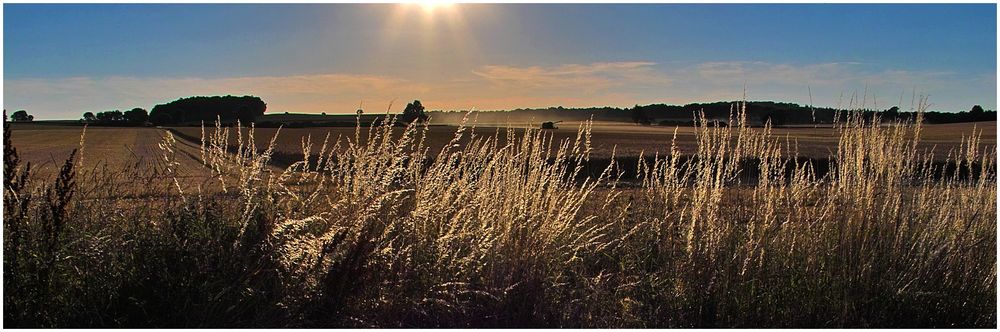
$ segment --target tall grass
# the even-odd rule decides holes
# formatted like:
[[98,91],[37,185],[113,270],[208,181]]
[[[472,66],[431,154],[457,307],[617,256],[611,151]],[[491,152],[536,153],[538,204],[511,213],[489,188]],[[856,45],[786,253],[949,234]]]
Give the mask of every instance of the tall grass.
[[745,105],[736,105],[730,127],[717,126],[700,117],[695,155],[681,157],[676,139],[652,158],[638,158],[638,183],[619,187],[623,166],[613,161],[596,177],[584,172],[590,161],[590,124],[581,125],[576,140],[558,141],[542,130],[483,132],[463,123],[450,144],[433,155],[425,142],[428,127],[414,124],[394,136],[391,124],[356,130],[354,137],[303,138],[301,160],[281,169],[273,166],[274,141],[262,152],[253,141],[253,128],[208,128],[194,153],[211,176],[208,181],[188,184],[178,161],[179,142],[168,130],[160,147],[163,156],[151,168],[127,167],[133,173],[99,171],[79,175],[71,154],[56,181],[32,178],[5,135],[4,242],[4,317],[6,326],[203,327],[229,326],[486,327],[841,327],[996,326],[996,147],[982,148],[973,132],[959,150],[948,152],[949,164],[933,163],[933,151],[917,150],[922,121],[887,124],[855,114],[837,127],[842,135],[828,171],[818,175],[812,162],[785,153],[795,142],[771,134],[770,129],[745,127]]

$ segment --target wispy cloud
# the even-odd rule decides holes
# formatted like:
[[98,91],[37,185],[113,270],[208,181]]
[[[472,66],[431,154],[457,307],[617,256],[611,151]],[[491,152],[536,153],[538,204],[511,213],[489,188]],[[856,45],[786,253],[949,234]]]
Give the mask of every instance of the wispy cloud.
[[590,92],[595,92],[609,88],[640,84],[667,84],[670,80],[662,73],[656,71],[654,62],[602,62],[589,64],[569,64],[547,67],[540,66],[518,67],[514,66],[492,65],[484,66],[472,72],[496,85],[511,88],[534,89],[540,88],[549,89],[580,89]]
[[72,77],[68,78],[8,80],[4,82],[4,107],[12,109],[28,109],[39,118],[75,118],[85,111],[148,107],[184,96],[199,95],[258,95],[266,101],[270,112],[352,112],[363,99],[366,109],[381,112],[395,99],[395,108],[411,99],[421,99],[432,109],[505,109],[522,107],[567,106],[623,106],[656,102],[679,103],[739,99],[746,83],[748,98],[756,100],[779,100],[803,103],[809,102],[808,87],[812,90],[814,104],[832,106],[841,103],[840,94],[862,93],[865,86],[881,107],[894,104],[913,91],[932,94],[931,101],[941,109],[952,110],[966,109],[976,102],[988,108],[996,108],[996,75],[990,72],[967,77],[952,72],[886,69],[856,62],[839,62],[808,64],[785,64],[747,61],[717,62],[670,66],[646,61],[533,66],[483,65],[464,75],[450,77],[420,78],[338,73],[306,75],[205,78]]

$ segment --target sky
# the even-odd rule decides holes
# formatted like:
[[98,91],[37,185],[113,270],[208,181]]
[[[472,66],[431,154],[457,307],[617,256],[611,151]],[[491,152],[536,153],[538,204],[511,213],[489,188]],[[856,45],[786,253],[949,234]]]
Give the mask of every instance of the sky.
[[26,109],[38,119],[76,119],[85,111],[143,108],[193,95],[258,95],[268,104],[268,112],[339,113],[400,111],[407,102],[418,98],[428,109],[487,110],[540,107],[628,106],[653,103],[679,104],[743,99],[781,101],[846,108],[853,96],[866,107],[910,109],[914,95],[928,95],[933,110],[966,111],[976,104],[996,110],[997,34],[996,5],[797,5],[643,4],[621,5],[583,4],[317,4],[134,4],[120,5],[42,4],[3,4],[3,107],[9,110]]

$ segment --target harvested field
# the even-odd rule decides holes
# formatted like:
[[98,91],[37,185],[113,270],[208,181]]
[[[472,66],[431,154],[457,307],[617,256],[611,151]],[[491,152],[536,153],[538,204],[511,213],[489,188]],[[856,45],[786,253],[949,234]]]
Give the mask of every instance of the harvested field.
[[[915,151],[908,137],[922,129],[931,139],[960,146],[963,126],[890,128],[852,122],[840,133],[830,128],[775,129],[771,132],[742,127],[678,129],[677,152],[639,169],[643,176],[623,187],[611,174],[593,174],[588,148],[609,159],[608,146],[626,146],[619,158],[668,142],[674,131],[646,127],[627,135],[626,126],[603,125],[577,133],[567,128],[546,132],[522,129],[495,136],[497,128],[469,128],[453,147],[454,127],[420,129],[374,128],[374,132],[397,133],[362,145],[343,142],[335,149],[320,148],[326,132],[354,139],[355,130],[294,129],[281,131],[274,156],[265,149],[275,131],[206,128],[206,144],[202,147],[201,128],[93,128],[86,135],[82,165],[110,165],[101,169],[60,172],[57,182],[8,179],[5,215],[5,251],[28,256],[9,255],[12,274],[34,276],[11,281],[13,297],[4,318],[14,326],[225,326],[666,327],[769,326],[826,327],[995,326],[996,195],[995,152],[969,148],[952,161],[966,176],[936,176],[930,156]],[[26,161],[69,151],[78,143],[78,128],[20,128],[12,130]],[[784,135],[841,151],[827,177],[782,156]],[[294,159],[304,136],[313,138],[308,161]],[[973,144],[989,146],[992,135]],[[63,239],[55,244],[35,239]],[[430,147],[419,142],[424,132]]]
[[[692,154],[696,148],[695,127],[677,127],[643,126],[624,123],[596,122],[593,127],[591,140],[593,145],[592,158],[609,158],[613,153],[620,157],[634,157],[643,152],[647,155],[667,153],[676,127],[678,144],[682,154]],[[937,159],[945,159],[948,151],[959,147],[962,138],[970,136],[974,130],[982,132],[981,145],[996,145],[996,122],[985,122],[950,124],[925,124],[919,148],[926,149],[934,148]],[[836,151],[838,133],[836,129],[828,127],[804,127],[772,128],[772,136],[786,138],[790,146],[786,151],[797,149],[800,156],[811,158],[826,158]],[[276,142],[276,149],[279,153],[300,154],[303,138],[310,138],[317,148],[328,133],[332,141],[339,137],[354,138],[356,128],[344,127],[316,127],[312,128],[282,128]],[[457,126],[429,126],[427,144],[435,152],[453,139]],[[564,139],[575,140],[580,123],[565,122],[558,124],[560,128],[547,131],[552,133],[557,141]],[[259,148],[265,148],[278,129],[274,128],[257,128],[255,132],[255,140]],[[201,127],[176,127],[171,129],[187,137],[201,137]],[[488,135],[507,130],[499,127],[478,126],[473,129],[479,136]],[[362,128],[360,134],[363,141],[368,132],[368,128]],[[395,128],[392,132],[397,136],[404,128]],[[236,133],[231,133],[233,141]],[[760,127],[749,130],[762,130]],[[520,133],[523,129],[514,131]]]
[[[139,167],[150,176],[163,169],[162,151],[158,146],[166,132],[170,130],[177,134],[178,177],[186,187],[196,187],[212,175],[199,165],[201,127],[147,128],[124,127],[87,127],[82,154],[82,171],[105,167],[116,170],[124,165]],[[695,127],[676,127],[644,126],[612,122],[597,122],[592,127],[592,169],[588,174],[602,171],[613,154],[631,174],[636,158],[642,153],[650,158],[657,153],[664,155],[668,153],[675,130],[677,135],[677,146],[683,156],[696,154],[697,143]],[[72,125],[30,124],[12,124],[13,134],[12,139],[18,149],[22,159],[33,164],[34,174],[50,178],[72,150],[80,147],[80,137],[85,127]],[[975,131],[981,134],[979,144],[983,147],[996,145],[996,122],[986,122],[924,125],[919,149],[935,150],[934,160],[946,160],[949,151],[960,147],[963,137],[968,137]],[[826,159],[836,152],[839,134],[835,128],[827,126],[773,128],[770,133],[784,142],[783,152],[790,153],[796,149],[800,157],[811,159]],[[330,144],[338,138],[353,139],[357,128],[339,127],[314,127],[310,128],[282,128],[275,142],[275,167],[287,166],[290,161],[301,159],[303,139],[312,139],[312,153],[318,153],[324,138],[329,134]],[[428,127],[426,142],[433,156],[455,137],[456,126],[433,125]],[[557,129],[545,131],[558,140],[575,140],[580,123],[564,122]],[[257,128],[254,132],[255,145],[261,150],[265,149],[279,128]],[[505,135],[508,129],[488,126],[468,127],[469,132],[478,136]],[[357,132],[365,143],[370,129],[366,127]],[[230,131],[230,144],[237,144],[238,137],[234,131]],[[515,136],[522,134],[525,126],[511,128]],[[397,137],[405,128],[392,128],[393,134]],[[459,144],[468,143],[470,136],[466,135]],[[211,134],[216,128],[208,126],[206,133]],[[763,128],[748,128],[752,131],[759,131]]]
[[[77,161],[80,171],[85,174],[102,174],[106,168],[120,174],[124,170],[132,171],[131,176],[148,177],[156,177],[165,170],[163,151],[159,147],[166,133],[165,129],[137,127],[89,127],[64,125],[30,124],[15,123],[11,125],[12,133],[12,141],[17,148],[21,159],[32,164],[33,175],[44,178],[50,178],[55,175],[73,150],[78,149]],[[179,140],[175,150],[178,164],[178,177],[193,186],[210,175],[198,162],[199,147],[187,141]],[[136,178],[121,178],[121,182],[133,182]],[[81,150],[81,137],[84,143]]]

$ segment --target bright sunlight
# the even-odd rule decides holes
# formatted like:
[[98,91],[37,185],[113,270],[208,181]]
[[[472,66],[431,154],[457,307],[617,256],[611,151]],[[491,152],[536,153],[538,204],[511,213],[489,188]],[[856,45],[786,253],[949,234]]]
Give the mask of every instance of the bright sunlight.
[[448,8],[452,7],[455,2],[432,0],[424,0],[422,1],[418,1],[414,3],[422,7],[425,12],[429,14],[434,13],[437,9]]

